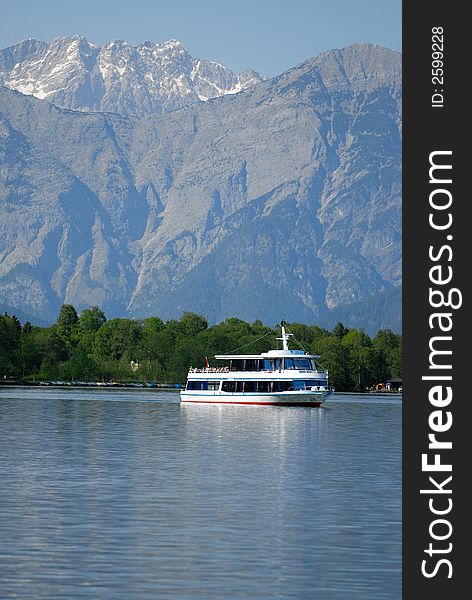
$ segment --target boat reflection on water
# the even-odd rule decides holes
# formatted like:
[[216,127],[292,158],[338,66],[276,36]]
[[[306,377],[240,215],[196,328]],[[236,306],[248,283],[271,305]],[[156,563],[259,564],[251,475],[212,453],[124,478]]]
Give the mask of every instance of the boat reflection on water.
[[[181,426],[185,428],[185,435],[195,446],[195,451],[205,452],[208,445],[226,445],[229,450],[236,442],[239,446],[246,440],[250,447],[258,439],[259,454],[270,453],[272,457],[278,450],[284,451],[287,445],[297,447],[301,442],[313,444],[315,436],[320,443],[326,435],[327,418],[326,414],[328,409],[314,411],[307,407],[273,406],[274,407],[230,405],[225,404],[197,405],[190,403],[181,403]],[[282,454],[280,460],[285,461]]]

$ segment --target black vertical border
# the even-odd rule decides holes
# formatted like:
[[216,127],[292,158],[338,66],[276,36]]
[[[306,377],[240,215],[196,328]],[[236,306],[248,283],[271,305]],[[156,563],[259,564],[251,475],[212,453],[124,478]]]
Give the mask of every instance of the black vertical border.
[[[466,345],[472,331],[468,314],[470,305],[466,287],[472,268],[472,196],[467,179],[472,172],[472,152],[468,149],[472,106],[468,90],[471,82],[470,49],[472,27],[465,16],[466,4],[455,2],[404,0],[403,5],[403,241],[403,326],[404,348],[403,441],[403,599],[454,600],[468,595],[467,574],[472,568],[469,564],[469,530],[468,505],[472,505],[465,490],[469,479],[472,439],[472,431],[468,433],[472,382],[472,364],[468,366],[470,350]],[[429,306],[429,270],[432,264],[428,256],[429,245],[437,248],[449,242],[453,250],[451,265],[453,269],[453,280],[450,286],[459,288],[464,296],[461,309],[453,310],[452,375],[453,400],[449,408],[453,415],[452,429],[442,437],[453,441],[453,449],[448,451],[453,467],[452,494],[453,508],[448,517],[453,527],[453,533],[447,542],[434,542],[429,535],[429,525],[436,517],[429,510],[427,496],[420,494],[420,489],[428,488],[428,474],[421,472],[421,454],[428,451],[428,417],[433,408],[428,400],[428,392],[433,383],[420,379],[429,373],[429,340],[433,334],[428,322],[430,314],[436,311]],[[430,152],[452,149],[452,162],[453,224],[448,232],[434,231],[429,225],[429,195],[432,189],[428,176]],[[428,579],[421,572],[422,560],[429,559],[429,569],[435,562],[424,551],[432,541],[439,548],[453,543],[452,553],[434,556],[450,559],[453,569],[452,578],[448,578],[448,567],[441,567],[436,576]],[[444,31],[444,86],[434,85],[432,81],[432,27],[442,27]],[[434,88],[441,87],[444,94],[444,107],[432,108],[431,99]],[[452,241],[446,241],[446,234],[454,236]]]

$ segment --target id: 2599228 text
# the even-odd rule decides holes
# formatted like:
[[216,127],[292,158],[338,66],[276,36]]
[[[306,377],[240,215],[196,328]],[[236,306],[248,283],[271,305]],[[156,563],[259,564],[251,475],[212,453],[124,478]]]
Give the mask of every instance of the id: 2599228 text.
[[444,104],[444,28],[440,26],[432,28],[431,62],[432,70],[432,81],[433,91],[431,99],[432,108],[442,108]]

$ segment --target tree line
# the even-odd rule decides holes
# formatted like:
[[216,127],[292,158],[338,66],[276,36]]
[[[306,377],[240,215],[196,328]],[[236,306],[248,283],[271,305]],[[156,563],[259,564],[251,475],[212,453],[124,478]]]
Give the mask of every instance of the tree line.
[[[237,318],[231,318],[210,327],[204,316],[185,311],[180,318],[164,321],[157,316],[139,320],[124,318],[107,319],[102,310],[96,306],[83,310],[79,315],[72,305],[66,304],[61,307],[56,323],[48,327],[35,326],[28,322],[21,324],[17,317],[6,314],[0,317],[0,376],[3,381],[95,381],[106,380],[169,383],[184,383],[189,366],[203,367],[208,357],[210,366],[218,366],[213,355],[233,352],[257,354],[277,347],[276,337],[280,337],[280,327],[267,327],[260,321],[249,323]],[[287,330],[294,334],[290,347],[303,349],[309,353],[320,354],[319,366],[329,369],[329,381],[338,391],[363,390],[390,378],[402,376],[402,336],[388,329],[380,329],[373,339],[361,330],[346,327],[340,322],[332,330],[300,323],[288,323]]]

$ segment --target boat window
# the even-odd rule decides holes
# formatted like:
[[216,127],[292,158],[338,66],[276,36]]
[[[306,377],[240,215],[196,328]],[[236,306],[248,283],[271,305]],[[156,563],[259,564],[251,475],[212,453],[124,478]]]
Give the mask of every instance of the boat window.
[[220,385],[220,381],[208,381],[208,390],[219,390]]
[[284,392],[284,391],[288,391],[289,389],[293,389],[293,382],[291,381],[280,381],[279,383],[278,381],[279,387],[279,391]]
[[270,391],[270,382],[268,381],[258,381],[257,384],[257,392],[265,393]]
[[245,369],[247,371],[254,371],[259,370],[258,366],[258,362],[260,362],[253,359],[248,359],[244,362],[246,362]]
[[273,371],[274,369],[274,361],[269,359],[263,359],[265,360],[261,361],[263,365],[262,369],[269,371]]
[[317,379],[317,380],[312,379],[310,380],[306,380],[305,383],[306,387],[319,386],[325,386],[327,385],[327,381],[325,380],[321,380]]
[[208,390],[208,381],[188,381],[187,384],[186,389],[189,390]]
[[251,393],[256,391],[256,382],[254,381],[247,381],[243,382],[243,391],[246,393]]
[[275,369],[277,370],[281,370],[282,368],[282,359],[280,358],[276,358],[275,361]]
[[284,368],[287,369],[291,370],[295,369],[294,359],[292,358],[285,358],[284,361],[285,365]]
[[234,381],[223,381],[222,386],[222,391],[234,393],[236,390],[236,382]]
[[295,359],[295,368],[299,370],[310,370],[312,367],[311,360],[308,358],[299,358]]
[[293,382],[293,386],[295,390],[305,389],[309,389],[312,387],[326,386],[326,381],[320,380],[311,379],[309,380],[294,380]]

